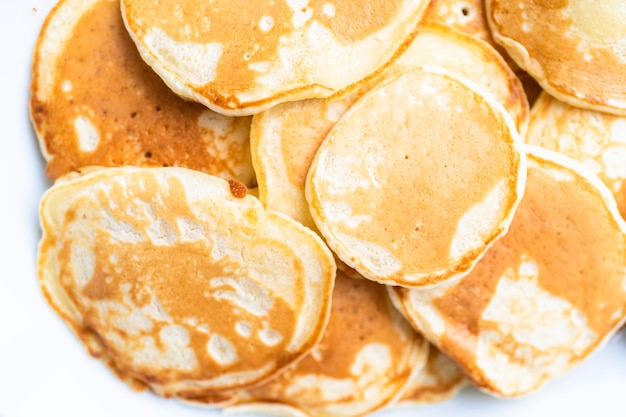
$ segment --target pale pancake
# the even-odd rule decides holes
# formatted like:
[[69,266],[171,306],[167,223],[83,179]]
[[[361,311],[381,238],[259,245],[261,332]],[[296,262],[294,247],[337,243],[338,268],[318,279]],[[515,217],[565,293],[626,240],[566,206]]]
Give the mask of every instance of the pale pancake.
[[143,382],[160,395],[208,395],[222,389],[231,389],[261,382],[307,353],[320,339],[328,319],[336,266],[331,253],[316,234],[280,213],[265,210],[257,199],[246,195],[245,186],[196,171],[180,168],[129,168],[94,169],[83,175],[57,182],[43,197],[40,212],[43,234],[39,249],[38,270],[42,290],[53,307],[70,326],[91,352],[105,352],[121,376]]
[[525,139],[528,143],[541,146],[564,154],[580,162],[600,177],[612,193],[616,200],[622,217],[626,219],[626,117],[573,107],[554,98],[544,92],[539,98],[532,109],[530,125]]
[[42,152],[47,162],[46,173],[52,180],[72,170],[91,165],[110,166],[179,166],[199,170],[228,179],[235,179],[251,186],[256,182],[250,158],[249,141],[250,118],[233,118],[220,115],[197,103],[186,102],[172,92],[142,60],[124,27],[121,16],[119,0],[61,0],[50,13],[40,33],[33,60],[30,111]]
[[[305,179],[312,160],[320,145],[332,127],[357,99],[370,88],[363,87],[360,91],[337,100],[312,99],[281,104],[253,117],[251,133],[251,148],[253,164],[257,175],[260,199],[266,207],[282,212],[311,228],[316,229],[310,214],[304,194]],[[385,78],[411,68],[431,64],[438,65],[470,79],[482,87],[485,92],[501,103],[512,117],[518,130],[524,132],[528,124],[529,106],[521,84],[515,75],[493,48],[483,42],[455,31],[451,31],[440,24],[431,23],[425,25],[409,47],[380,78]],[[380,81],[373,80],[371,88]]]
[[488,247],[506,232],[523,191],[526,169],[524,156],[520,149],[520,140],[514,125],[502,107],[471,87],[468,80],[462,80],[441,69],[414,70],[395,76],[371,90],[355,103],[331,130],[318,150],[307,177],[305,193],[313,219],[329,245],[341,260],[367,278],[381,283],[408,286],[429,285],[467,273]]
[[458,364],[477,386],[494,395],[508,397],[527,394],[577,365],[612,336],[623,325],[626,315],[626,224],[618,214],[616,204],[609,191],[599,179],[577,162],[557,153],[528,145],[528,175],[525,193],[507,234],[495,244],[469,274],[457,281],[426,289],[395,289],[406,314],[414,326]]
[[468,381],[458,366],[448,357],[435,347],[431,345],[429,351],[428,359],[424,368],[418,373],[413,378],[402,396],[398,401],[396,405],[400,407],[419,405],[445,401],[454,397],[462,388],[466,386]]
[[[358,416],[367,414],[383,407],[399,397],[409,382],[424,368],[429,350],[428,343],[416,333],[405,319],[392,305],[385,287],[365,279],[353,279],[339,271],[336,280],[329,323],[325,333],[318,346],[305,358],[266,384],[242,393],[239,399],[245,411],[269,411],[273,413],[271,404],[280,404],[293,408],[310,417],[323,416]],[[226,408],[228,412],[237,411],[237,406]]]
[[560,0],[556,1],[518,0],[486,0],[488,20],[495,40],[503,45],[518,65],[532,75],[546,91],[563,101],[575,106],[618,114],[626,115],[626,16],[626,3],[621,0],[606,0],[601,2],[590,0]]
[[417,33],[425,14],[431,6],[431,0],[373,0],[356,4],[350,0],[280,1],[217,0],[208,2],[202,0],[164,1],[156,8],[151,0],[122,0],[122,12],[127,28],[143,58],[177,94],[200,102],[220,113],[239,116],[253,114],[285,101],[345,94],[354,89],[388,65],[405,49]]

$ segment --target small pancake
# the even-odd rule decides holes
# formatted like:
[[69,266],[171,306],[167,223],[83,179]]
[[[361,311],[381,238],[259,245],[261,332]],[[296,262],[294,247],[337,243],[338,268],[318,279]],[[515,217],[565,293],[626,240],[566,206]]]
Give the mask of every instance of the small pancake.
[[525,139],[528,143],[544,147],[564,154],[580,162],[602,179],[612,193],[616,200],[622,217],[626,219],[626,117],[573,107],[554,98],[544,92],[539,98],[532,109],[530,126]]
[[265,211],[257,198],[246,196],[245,186],[196,171],[180,168],[127,168],[92,170],[81,176],[58,181],[43,197],[40,212],[43,235],[39,247],[38,270],[41,287],[48,301],[92,352],[104,352],[120,376],[143,382],[160,395],[209,395],[223,389],[234,389],[261,382],[305,355],[320,339],[328,319],[336,266],[331,253],[316,234],[280,213]]
[[519,396],[538,389],[551,379],[561,375],[579,363],[611,337],[623,325],[626,315],[626,224],[618,213],[614,199],[600,180],[578,163],[560,154],[537,147],[528,147],[528,175],[525,193],[507,234],[494,245],[468,275],[457,281],[426,289],[394,289],[408,318],[425,336],[458,364],[477,386],[494,395],[505,397]]
[[459,78],[439,68],[410,70],[381,83],[356,102],[331,130],[318,150],[307,176],[305,193],[313,219],[330,247],[341,260],[367,278],[386,284],[417,286],[433,284],[467,273],[488,247],[506,232],[523,191],[526,169],[524,156],[520,149],[521,141],[511,120],[502,107]]
[[30,111],[42,152],[47,161],[46,173],[52,180],[84,166],[179,166],[198,170],[228,179],[235,179],[249,186],[256,184],[250,158],[249,141],[250,118],[233,118],[220,115],[199,104],[185,101],[173,93],[140,57],[123,24],[119,0],[61,0],[50,13],[40,33],[33,60]]
[[[338,270],[333,296],[331,314],[327,329],[318,346],[302,360],[264,385],[250,390],[239,398],[244,411],[272,411],[272,404],[280,404],[293,408],[310,417],[324,416],[349,417],[364,415],[381,408],[398,398],[407,385],[425,366],[429,348],[428,343],[418,334],[392,305],[385,287],[365,279],[353,279]],[[236,411],[239,406],[225,408],[227,412]]]
[[392,62],[408,45],[417,33],[425,14],[431,6],[431,0],[374,0],[356,3],[349,0],[283,1],[266,0],[253,2],[246,0],[192,0],[160,2],[158,8],[149,0],[122,0],[122,12],[127,28],[143,58],[177,94],[200,102],[219,113],[238,116],[254,114],[285,101],[345,94],[353,90]]
[[532,75],[547,92],[561,100],[575,106],[617,114],[626,115],[626,44],[624,34],[626,30],[626,3],[621,0],[607,0],[600,2],[589,0],[568,1],[526,0],[486,0],[487,18],[495,40],[503,46],[518,65]]
[[424,368],[418,373],[412,379],[404,393],[395,406],[401,407],[419,405],[440,402],[453,398],[462,388],[466,386],[468,381],[458,366],[448,357],[435,347],[431,345],[429,351],[428,359]]
[[[315,230],[304,194],[305,179],[312,160],[320,145],[330,130],[355,101],[369,89],[365,87],[357,92],[337,100],[312,99],[281,104],[253,117],[251,133],[251,153],[259,187],[259,197],[265,206],[288,215]],[[425,24],[406,51],[382,74],[381,79],[426,64],[438,65],[472,80],[503,105],[514,120],[518,130],[524,132],[528,124],[529,107],[522,86],[514,74],[493,48],[481,41],[434,23]],[[380,80],[374,80],[372,87]]]

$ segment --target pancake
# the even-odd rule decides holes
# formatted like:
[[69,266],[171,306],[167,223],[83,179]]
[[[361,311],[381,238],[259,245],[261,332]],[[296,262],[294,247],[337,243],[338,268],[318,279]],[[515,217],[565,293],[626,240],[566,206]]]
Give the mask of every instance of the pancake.
[[266,0],[259,2],[224,0],[207,1],[193,0],[160,2],[158,7],[148,0],[122,0],[122,12],[126,26],[143,58],[160,75],[173,91],[223,114],[238,116],[254,114],[285,101],[345,94],[353,90],[392,62],[407,46],[417,33],[425,14],[430,7],[431,0],[375,0],[356,4],[348,0],[322,1],[283,1]]
[[398,398],[414,375],[420,372],[425,365],[429,350],[428,343],[412,329],[410,325],[391,304],[385,287],[365,279],[353,279],[338,270],[333,296],[331,314],[327,329],[318,346],[306,357],[264,385],[247,391],[240,396],[241,406],[226,407],[227,412],[239,411],[281,413],[272,409],[274,404],[282,405],[279,410],[292,409],[308,417],[327,416],[358,416],[367,414],[383,407]]
[[578,108],[563,103],[545,93],[539,97],[532,110],[530,126],[525,139],[528,143],[544,147],[564,154],[580,162],[602,179],[616,199],[621,216],[626,219],[626,117]]
[[[251,152],[259,188],[259,198],[266,207],[282,212],[311,228],[316,229],[304,195],[305,179],[312,160],[320,145],[332,127],[359,97],[381,80],[374,80],[371,85],[341,99],[333,100],[313,99],[280,104],[253,117],[251,132]],[[438,65],[472,80],[503,105],[513,119],[519,131],[525,131],[528,122],[529,108],[522,86],[514,74],[493,48],[481,41],[434,23],[428,23],[423,26],[421,31],[405,52],[381,75],[383,79],[411,68],[431,64]]]
[[457,365],[449,358],[438,349],[431,345],[429,351],[428,359],[424,368],[414,376],[402,396],[398,401],[396,406],[401,407],[406,407],[441,402],[453,398],[462,388],[466,386],[468,381]]
[[249,140],[250,118],[233,118],[218,114],[199,104],[185,101],[172,92],[140,57],[123,24],[119,0],[61,0],[50,13],[40,33],[33,59],[33,74],[31,86],[30,112],[41,150],[47,162],[46,173],[53,180],[73,170],[92,165],[107,166],[129,165],[146,167],[179,166],[198,170],[227,179],[235,179],[251,187],[256,182],[250,159]]
[[626,224],[618,214],[616,204],[609,191],[599,179],[578,163],[558,153],[529,145],[526,191],[507,234],[494,245],[468,275],[457,281],[426,289],[394,289],[410,322],[458,364],[477,386],[493,395],[508,397],[523,395],[538,389],[550,380],[568,371],[605,343],[623,325],[626,315]]
[[503,46],[518,65],[532,75],[545,90],[555,97],[574,106],[622,115],[626,115],[626,44],[624,36],[626,32],[626,2],[615,0],[598,2],[590,0],[569,1],[503,0],[486,0],[487,18],[495,40]]
[[464,275],[494,242],[506,232],[523,191],[526,168],[519,137],[511,120],[502,107],[459,78],[439,68],[411,70],[391,78],[371,90],[355,103],[331,130],[317,152],[307,176],[305,193],[313,219],[330,247],[341,260],[367,278],[381,283],[406,286],[425,286]]
[[105,353],[118,375],[144,383],[160,395],[208,395],[261,382],[305,355],[317,344],[327,323],[336,267],[331,253],[316,234],[280,213],[265,210],[256,198],[246,196],[245,186],[196,171],[180,168],[127,168],[97,169],[57,181],[42,197],[40,213],[43,235],[39,246],[38,271],[41,288],[50,303],[92,353]]

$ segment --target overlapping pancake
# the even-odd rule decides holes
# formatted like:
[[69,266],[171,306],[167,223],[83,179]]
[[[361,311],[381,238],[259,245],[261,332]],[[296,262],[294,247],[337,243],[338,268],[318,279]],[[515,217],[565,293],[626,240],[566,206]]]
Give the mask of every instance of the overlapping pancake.
[[300,99],[341,95],[353,90],[393,61],[408,45],[417,33],[425,14],[431,6],[431,0],[374,0],[356,3],[349,0],[293,0],[279,1],[217,0],[209,2],[198,0],[161,1],[156,8],[151,0],[122,0],[122,12],[127,28],[143,58],[177,94],[200,102],[220,113],[239,116],[253,114],[282,102]]
[[428,359],[424,368],[414,376],[402,396],[397,402],[397,406],[401,407],[432,403],[444,401],[453,397],[466,385],[468,381],[458,366],[448,357],[435,347],[431,345],[429,351]]
[[539,98],[532,109],[529,129],[525,138],[528,143],[541,146],[564,154],[580,162],[600,177],[612,193],[616,200],[622,217],[626,219],[626,117],[573,107],[554,98],[544,92]]
[[[280,211],[301,222],[308,227],[315,229],[304,194],[305,178],[314,155],[327,134],[339,119],[360,96],[368,90],[364,87],[358,92],[337,100],[314,99],[285,103],[254,116],[251,131],[251,151],[259,188],[259,197],[266,207]],[[513,119],[519,131],[525,131],[528,122],[529,106],[520,82],[495,50],[488,45],[469,36],[449,29],[439,24],[427,23],[405,52],[382,74],[381,79],[426,64],[438,65],[472,80],[503,105]],[[371,85],[376,85],[377,79]]]
[[626,3],[620,0],[607,0],[599,2],[591,0],[561,0],[557,1],[517,0],[486,0],[487,17],[494,39],[505,47],[510,56],[516,61],[518,65],[532,75],[547,92],[563,101],[575,106],[624,115],[626,114],[626,19]]
[[524,156],[520,149],[520,140],[515,127],[503,108],[459,78],[439,68],[410,70],[381,83],[356,102],[331,130],[318,150],[307,176],[305,193],[313,219],[329,245],[341,260],[367,278],[381,283],[408,286],[419,286],[437,283],[467,273],[490,245],[506,232],[523,191],[526,169]]
[[105,354],[120,376],[142,382],[161,395],[204,395],[261,382],[306,354],[320,339],[328,319],[336,266],[331,253],[316,234],[284,215],[264,209],[257,199],[246,195],[245,186],[196,171],[180,168],[127,168],[104,168],[58,182],[43,196],[40,213],[43,234],[39,249],[38,270],[42,290],[50,303],[94,355]]
[[[325,334],[317,347],[301,361],[265,384],[241,394],[238,401],[243,405],[226,408],[226,411],[265,411],[274,414],[294,409],[291,415],[303,414],[310,417],[323,416],[361,416],[381,408],[398,398],[416,374],[424,368],[429,350],[429,345],[391,304],[385,287],[368,280],[351,278],[338,270],[332,302],[331,315]],[[277,403],[281,408],[274,408]]]
[[446,282],[439,286],[425,289],[394,289],[410,321],[432,342],[450,356],[479,387],[495,395],[508,397],[522,395],[537,389],[553,378],[562,374],[581,362],[620,328],[626,317],[626,223],[619,215],[614,199],[600,180],[581,165],[563,155],[536,147],[528,147],[528,175],[525,193],[507,234],[494,245],[468,275],[455,282]]
[[50,178],[55,179],[69,171],[92,165],[109,166],[180,166],[198,170],[228,179],[235,179],[251,187],[256,182],[250,158],[249,141],[250,118],[233,118],[220,115],[199,104],[185,101],[172,92],[142,60],[124,27],[121,16],[119,0],[61,0],[49,15],[40,33],[33,62],[30,109],[42,152],[48,162],[46,172]]

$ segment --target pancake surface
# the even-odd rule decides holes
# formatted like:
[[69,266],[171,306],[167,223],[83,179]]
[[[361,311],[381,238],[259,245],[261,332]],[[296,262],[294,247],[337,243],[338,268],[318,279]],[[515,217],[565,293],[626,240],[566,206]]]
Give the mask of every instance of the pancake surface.
[[617,212],[615,202],[600,180],[574,161],[559,154],[535,147],[528,147],[528,175],[525,193],[507,234],[493,246],[468,275],[453,283],[446,283],[434,288],[416,290],[394,289],[409,320],[432,342],[452,358],[479,387],[495,395],[509,397],[529,393],[578,364],[620,328],[626,316],[626,225]]
[[52,179],[85,166],[180,166],[239,181],[249,186],[254,185],[255,178],[250,159],[249,140],[250,118],[233,118],[220,115],[199,104],[185,101],[173,93],[151,69],[143,62],[123,25],[119,0],[62,0],[50,14],[40,34],[33,62],[30,111],[41,149],[47,161],[46,173]]
[[433,284],[465,273],[506,230],[521,196],[525,179],[525,159],[520,150],[520,140],[513,124],[502,108],[459,79],[439,69],[409,71],[383,82],[358,100],[332,129],[320,147],[308,173],[305,191],[313,219],[329,245],[341,260],[369,279],[388,284],[415,286]]
[[245,196],[245,187],[196,171],[179,168],[106,168],[58,182],[43,196],[40,213],[43,232],[38,261],[40,284],[49,302],[88,346],[99,345],[91,353],[106,352],[119,375],[139,380],[161,395],[203,395],[260,382],[304,355],[317,343],[327,323],[335,272],[333,256],[316,234],[281,214],[264,210],[257,198]]
[[[417,333],[392,305],[385,287],[369,280],[351,278],[338,270],[333,296],[330,320],[324,336],[314,350],[298,363],[265,384],[250,390],[240,398],[244,404],[245,410],[254,411],[257,405],[263,410],[273,410],[270,404],[277,403],[287,405],[309,416],[361,416],[379,409],[397,398],[413,377],[423,369],[429,350],[428,343]],[[238,410],[236,406],[226,411]]]
[[424,15],[430,7],[430,0],[379,0],[355,3],[349,0],[277,1],[218,0],[209,2],[194,0],[160,2],[157,8],[148,0],[122,0],[122,11],[127,27],[145,61],[158,73],[173,90],[182,96],[198,101],[223,114],[236,115],[253,114],[284,101],[327,96],[349,92],[387,65],[404,49],[417,33]]
[[495,40],[503,45],[518,65],[532,75],[547,92],[563,101],[578,107],[588,108],[616,114],[626,114],[626,25],[626,3],[620,0],[595,1],[582,0],[539,1],[535,0],[486,0],[488,20]]
[[533,107],[528,131],[525,137],[526,142],[556,151],[566,155],[580,162],[602,179],[616,199],[621,216],[626,219],[626,117],[573,107],[544,93],[539,98]]

